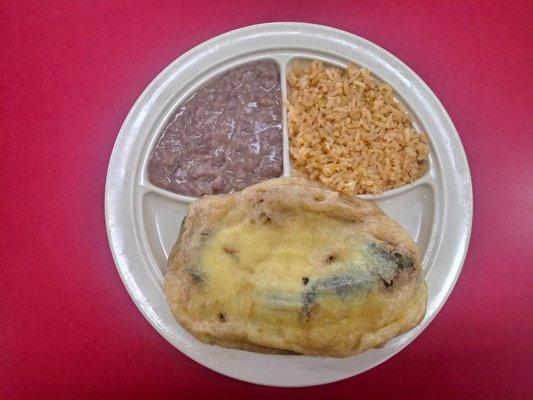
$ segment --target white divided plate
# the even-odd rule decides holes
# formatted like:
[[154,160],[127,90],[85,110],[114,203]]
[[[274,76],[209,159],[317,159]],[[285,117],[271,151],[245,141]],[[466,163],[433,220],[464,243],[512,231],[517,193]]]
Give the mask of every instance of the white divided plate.
[[[296,23],[275,23],[247,27],[221,35],[198,46],[180,57],[155,78],[133,106],[122,127],[114,147],[108,170],[105,198],[106,221],[110,245],[118,271],[129,293],[141,312],[160,334],[183,353],[208,368],[244,381],[275,386],[307,386],[327,383],[350,377],[376,366],[398,352],[413,340],[433,319],[448,297],[459,275],[467,251],[472,221],[472,189],[468,163],[456,130],[442,105],[422,80],[410,69],[387,51],[357,36],[324,26]],[[286,96],[286,72],[290,61],[296,58],[315,58],[344,67],[349,61],[368,68],[375,75],[392,86],[398,98],[413,114],[417,128],[427,132],[432,145],[428,172],[413,184],[387,192],[380,196],[365,196],[374,200],[409,232],[418,244],[423,256],[424,274],[428,284],[429,296],[426,317],[416,328],[392,340],[380,349],[374,349],[353,357],[341,359],[287,355],[267,355],[203,344],[195,339],[175,321],[165,300],[162,285],[167,256],[174,242],[191,198],[174,194],[151,185],[147,178],[146,167],[151,148],[168,117],[180,102],[214,76],[239,64],[265,58],[277,61],[281,72],[282,94]],[[284,175],[290,175],[286,123],[284,129]]]

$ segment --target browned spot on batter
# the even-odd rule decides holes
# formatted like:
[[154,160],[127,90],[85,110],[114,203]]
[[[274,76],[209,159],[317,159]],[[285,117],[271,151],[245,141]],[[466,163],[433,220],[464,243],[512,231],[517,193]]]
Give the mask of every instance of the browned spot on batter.
[[389,282],[386,280],[382,278],[381,279],[381,280],[386,289],[392,289],[392,288],[394,281],[392,280]]
[[338,259],[338,255],[334,254],[331,254],[327,257],[326,262],[327,263],[329,264],[337,260]]
[[302,318],[301,319],[304,324],[308,324],[310,323],[313,316],[320,307],[320,303],[315,302],[309,306],[304,312],[300,314]]
[[326,196],[322,193],[318,193],[320,194],[316,194],[313,198],[316,202],[321,202],[325,200],[326,198]]
[[223,249],[227,254],[232,255],[237,254],[238,252],[238,250],[228,247],[224,246]]
[[271,223],[271,218],[267,216],[265,212],[263,212],[259,214],[259,217],[263,224],[267,224]]
[[203,284],[204,280],[204,279],[201,272],[195,267],[191,267],[187,269],[187,271],[193,283],[198,285]]

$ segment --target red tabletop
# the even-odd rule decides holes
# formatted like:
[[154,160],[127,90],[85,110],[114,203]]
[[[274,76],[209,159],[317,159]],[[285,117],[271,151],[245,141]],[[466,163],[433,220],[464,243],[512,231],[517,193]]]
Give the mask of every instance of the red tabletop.
[[[259,398],[340,398],[525,399],[533,389],[533,280],[533,70],[533,2],[416,2],[263,1],[97,2],[55,1],[47,4],[4,0],[0,6],[0,204],[0,399],[153,399],[197,397],[224,398],[244,396]],[[337,27],[364,37],[388,50],[416,71],[440,98],[455,124],[466,149],[474,185],[474,224],[469,252],[460,279],[446,305],[426,330],[410,346],[384,364],[354,378],[314,388],[288,389],[261,387],[224,377],[193,362],[165,341],[138,312],[122,284],[109,251],[104,220],[104,181],[113,143],[129,110],[144,88],[165,66],[191,47],[225,31],[252,24],[287,20],[311,22]]]

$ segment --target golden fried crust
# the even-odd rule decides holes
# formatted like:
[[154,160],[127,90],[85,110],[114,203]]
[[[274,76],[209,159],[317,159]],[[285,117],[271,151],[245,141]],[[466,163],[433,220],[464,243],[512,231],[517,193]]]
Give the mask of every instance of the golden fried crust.
[[425,315],[427,291],[421,272],[420,257],[416,245],[405,231],[371,202],[343,196],[318,184],[299,178],[278,178],[253,185],[240,192],[227,195],[207,196],[192,203],[168,260],[168,269],[165,279],[165,293],[171,309],[178,322],[201,341],[222,346],[266,353],[295,353],[339,357],[347,357],[374,347],[383,346],[388,340],[415,327]]

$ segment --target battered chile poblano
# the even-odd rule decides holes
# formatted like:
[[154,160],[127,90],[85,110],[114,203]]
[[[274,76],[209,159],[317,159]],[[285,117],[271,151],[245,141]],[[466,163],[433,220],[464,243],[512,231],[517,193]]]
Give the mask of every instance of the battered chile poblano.
[[293,178],[279,178],[253,185],[238,193],[218,196],[206,196],[192,203],[168,262],[168,271],[165,278],[165,292],[171,309],[178,322],[200,340],[223,346],[270,353],[295,353],[339,357],[347,357],[384,344],[392,338],[411,329],[419,323],[425,314],[427,291],[422,275],[420,258],[416,245],[405,231],[371,202],[346,197],[303,179]]

